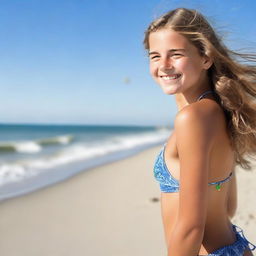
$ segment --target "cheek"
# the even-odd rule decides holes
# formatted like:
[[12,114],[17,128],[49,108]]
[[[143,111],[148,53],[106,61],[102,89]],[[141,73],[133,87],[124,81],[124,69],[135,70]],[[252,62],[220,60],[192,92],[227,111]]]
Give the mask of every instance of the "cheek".
[[197,62],[192,62],[188,60],[183,62],[178,63],[178,66],[181,71],[190,75],[191,76],[192,76],[196,75],[199,71],[200,70],[199,66]]
[[149,68],[151,76],[155,76],[157,71],[157,70],[156,66],[152,63],[150,63]]
[[188,71],[191,69],[191,64],[189,60],[187,59],[178,59],[180,60],[176,60],[174,65],[176,69],[177,69],[183,72]]

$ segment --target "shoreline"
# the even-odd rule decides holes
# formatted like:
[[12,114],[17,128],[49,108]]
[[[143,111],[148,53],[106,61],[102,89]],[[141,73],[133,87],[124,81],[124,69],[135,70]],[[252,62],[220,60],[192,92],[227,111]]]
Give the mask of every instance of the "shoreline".
[[[104,255],[108,256],[139,256],[143,255],[152,256],[166,254],[164,235],[162,225],[160,204],[159,200],[160,196],[159,187],[153,176],[153,167],[156,157],[162,146],[158,146],[143,151],[130,157],[100,166],[78,174],[53,186],[46,187],[29,194],[0,202],[0,228],[2,232],[2,237],[0,241],[0,249],[1,255],[10,256],[52,256],[87,255],[100,256]],[[256,184],[256,171],[248,172],[237,169],[238,190],[238,210],[231,222],[244,229],[244,235],[251,243],[255,243],[256,214],[255,199],[253,188]]]
[[37,175],[29,177],[17,182],[9,183],[0,186],[0,202],[14,198],[26,195],[51,186],[54,186],[81,173],[94,169],[98,167],[117,162],[124,159],[129,158],[139,153],[151,148],[162,145],[164,143],[161,141],[153,143],[139,146],[134,148],[123,150],[105,155],[96,158],[85,160],[78,161],[73,163],[70,163],[60,166],[57,168],[50,169],[40,173]]

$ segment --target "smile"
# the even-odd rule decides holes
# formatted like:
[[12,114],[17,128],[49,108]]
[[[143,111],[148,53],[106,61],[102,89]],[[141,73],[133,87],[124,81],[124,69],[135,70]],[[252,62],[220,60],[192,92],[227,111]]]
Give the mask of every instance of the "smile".
[[162,79],[167,81],[172,80],[178,79],[181,75],[179,74],[175,74],[177,75],[168,75],[160,76],[161,79],[162,77]]

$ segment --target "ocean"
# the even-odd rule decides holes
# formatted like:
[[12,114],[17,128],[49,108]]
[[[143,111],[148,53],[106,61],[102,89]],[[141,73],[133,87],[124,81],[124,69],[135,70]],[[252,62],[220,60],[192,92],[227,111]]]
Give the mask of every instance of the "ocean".
[[66,179],[82,171],[85,171],[94,167],[118,160],[135,154],[152,146],[163,144],[170,134],[171,127],[111,126],[83,125],[28,125],[0,124],[0,201],[25,194],[33,191],[56,183]]

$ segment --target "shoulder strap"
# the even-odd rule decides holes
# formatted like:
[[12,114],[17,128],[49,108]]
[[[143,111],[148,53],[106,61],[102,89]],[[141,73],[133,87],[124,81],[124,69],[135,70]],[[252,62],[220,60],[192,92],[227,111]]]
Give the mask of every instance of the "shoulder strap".
[[207,91],[200,95],[196,101],[198,101],[202,99],[205,95],[212,93],[214,93],[214,91],[210,90],[208,91]]

